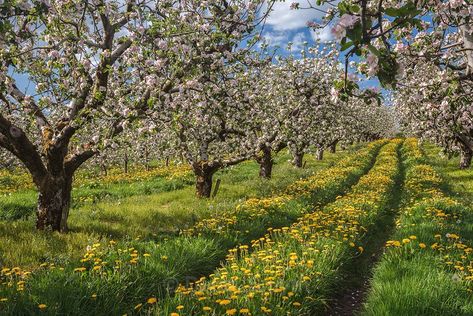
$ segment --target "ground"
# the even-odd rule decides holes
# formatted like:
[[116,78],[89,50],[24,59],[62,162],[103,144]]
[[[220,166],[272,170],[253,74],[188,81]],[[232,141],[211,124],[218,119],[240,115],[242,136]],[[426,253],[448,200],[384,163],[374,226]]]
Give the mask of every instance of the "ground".
[[328,155],[321,162],[307,154],[305,169],[293,168],[288,153],[278,155],[272,180],[258,179],[258,165],[253,162],[247,162],[217,174],[222,184],[215,198],[208,200],[196,199],[190,171],[178,168],[171,172],[149,176],[143,171],[122,177],[118,175],[89,182],[80,178],[75,189],[68,234],[34,231],[34,192],[26,185],[3,195],[0,228],[0,312],[8,314],[59,314],[94,315],[147,313],[159,315],[222,314],[284,315],[288,313],[304,315],[469,315],[472,311],[473,247],[473,217],[469,208],[473,200],[473,170],[458,170],[458,158],[447,159],[431,144],[418,145],[417,139],[380,140]]

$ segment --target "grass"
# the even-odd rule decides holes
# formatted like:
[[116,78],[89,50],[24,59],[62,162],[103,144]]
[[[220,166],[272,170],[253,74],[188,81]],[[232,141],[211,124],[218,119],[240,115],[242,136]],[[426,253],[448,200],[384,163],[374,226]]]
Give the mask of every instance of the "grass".
[[473,168],[463,170],[459,169],[459,157],[455,157],[448,159],[443,155],[440,148],[434,145],[428,143],[423,145],[423,148],[428,159],[429,164],[435,168],[443,178],[443,188],[450,195],[454,196],[462,201],[466,205],[473,205]]
[[[417,146],[416,140],[408,140],[410,145],[404,153],[408,162],[406,170],[406,183],[401,214],[397,221],[397,228],[386,245],[387,247],[381,260],[375,269],[370,292],[361,315],[473,315],[473,300],[471,294],[473,290],[473,256],[471,255],[473,242],[473,213],[463,204],[451,198],[441,190],[446,186],[436,170],[425,163],[426,159]],[[429,146],[426,150],[429,154],[428,161],[434,161],[430,155],[436,150]],[[450,172],[447,167],[446,174],[448,180]],[[452,162],[448,162],[444,168]]]
[[[131,309],[140,301],[152,294],[158,297],[164,297],[179,282],[191,281],[200,276],[210,273],[225,256],[227,247],[262,234],[270,226],[277,226],[289,223],[296,218],[295,214],[301,214],[301,203],[285,203],[280,212],[273,211],[256,219],[250,218],[237,223],[242,231],[231,234],[217,235],[212,230],[210,234],[201,231],[195,236],[184,235],[159,242],[151,238],[141,238],[137,240],[119,239],[116,244],[104,241],[99,245],[93,245],[86,254],[82,263],[75,263],[65,266],[65,271],[55,268],[49,264],[44,267],[45,271],[36,271],[28,280],[25,291],[27,295],[14,295],[15,288],[6,289],[0,296],[15,297],[15,303],[8,305],[10,313],[25,313],[29,314],[38,312],[37,304],[46,304],[50,306],[46,313],[54,314],[59,311],[66,313],[105,315],[121,312],[124,308]],[[278,185],[289,182],[287,168],[283,174],[286,182],[280,182],[269,191],[267,184],[262,191],[253,191],[255,195],[280,189]],[[347,171],[347,175],[350,179],[359,174],[360,170]],[[239,198],[239,194],[252,187],[247,185],[233,198]],[[61,287],[50,287],[44,291],[50,284],[61,284]],[[74,272],[75,269],[85,269],[86,273]],[[345,182],[341,176],[337,180],[340,184]],[[241,187],[245,180],[238,180]],[[323,195],[329,197],[327,189]],[[334,198],[338,192],[331,192]],[[371,155],[375,155],[375,150],[371,150]],[[370,165],[370,158],[366,164]],[[105,260],[109,264],[102,264]]]
[[[87,245],[99,240],[107,242],[112,239],[119,240],[132,240],[136,238],[143,240],[159,240],[177,234],[179,230],[192,226],[198,220],[234,207],[247,197],[256,197],[268,195],[275,191],[279,191],[298,179],[309,176],[316,171],[333,164],[347,152],[340,151],[336,154],[330,154],[321,162],[310,156],[306,156],[307,164],[306,169],[295,169],[288,163],[289,157],[286,153],[277,157],[273,177],[270,181],[258,178],[258,165],[253,162],[247,162],[219,173],[215,177],[223,179],[217,198],[211,200],[197,199],[192,185],[188,185],[184,188],[155,194],[129,196],[95,203],[89,203],[72,209],[69,221],[71,232],[67,234],[55,234],[37,232],[34,228],[34,218],[14,221],[8,220],[0,221],[0,266],[21,266],[26,268],[50,261],[61,264],[69,260],[77,260]],[[109,192],[122,190],[123,184],[111,184]],[[21,191],[18,196],[23,196]]]
[[365,228],[371,227],[387,204],[395,184],[394,180],[399,173],[396,152],[399,142],[393,142],[382,148],[374,166],[346,195],[339,196],[336,201],[314,212],[304,216],[291,226],[280,229],[272,229],[262,238],[252,242],[252,248],[242,247],[230,251],[225,265],[218,269],[207,279],[196,282],[190,286],[180,286],[177,297],[166,300],[157,306],[155,312],[160,315],[179,313],[183,315],[195,315],[206,314],[206,309],[215,315],[246,313],[257,315],[268,313],[279,315],[308,315],[321,310],[324,304],[324,299],[338,282],[338,268],[364,251],[360,244],[364,235]]

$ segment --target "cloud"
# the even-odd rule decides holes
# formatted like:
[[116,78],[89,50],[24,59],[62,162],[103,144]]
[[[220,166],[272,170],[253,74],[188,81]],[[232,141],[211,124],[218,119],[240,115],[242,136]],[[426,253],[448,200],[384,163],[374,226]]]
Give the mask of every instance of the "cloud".
[[285,47],[288,41],[288,37],[287,33],[281,32],[271,32],[267,31],[266,33],[265,31],[263,36],[266,41],[269,45],[274,47],[277,46],[281,47]]
[[[292,2],[296,2],[298,1],[287,0],[275,3],[265,23],[270,26],[277,31],[286,31],[299,29],[307,26],[307,21],[314,21],[322,19],[325,15],[323,12],[313,9],[305,9],[291,10],[290,7]],[[322,10],[326,9],[330,6],[326,4],[318,7]],[[305,1],[299,1],[302,7],[304,7]]]
[[302,51],[300,50],[304,49],[304,42],[308,41],[307,40],[306,36],[303,32],[295,34],[295,35],[292,40],[292,45],[291,49],[293,52],[298,51]]
[[334,40],[334,37],[331,31],[331,27],[332,26],[328,25],[324,27],[325,28],[315,30],[311,30],[310,32],[313,40],[316,41],[318,40],[323,43],[329,42]]

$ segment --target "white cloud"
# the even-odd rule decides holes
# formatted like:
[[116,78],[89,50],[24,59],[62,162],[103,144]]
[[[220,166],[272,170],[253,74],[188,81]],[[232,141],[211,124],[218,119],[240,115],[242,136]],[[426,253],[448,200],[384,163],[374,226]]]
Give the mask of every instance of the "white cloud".
[[269,45],[274,47],[276,46],[285,47],[288,41],[288,36],[286,33],[282,32],[265,32],[264,34],[264,38]]
[[307,40],[306,36],[303,32],[295,34],[295,35],[292,40],[292,44],[293,42],[291,49],[293,52],[297,51],[301,51],[304,47],[304,42],[308,41]]
[[[296,30],[307,26],[307,22],[310,21],[319,20],[324,17],[324,13],[314,9],[305,9],[291,10],[290,7],[292,2],[296,2],[298,1],[287,0],[275,3],[271,10],[273,10],[269,15],[266,21],[266,24],[271,26],[274,30],[281,31]],[[319,7],[323,10],[328,8],[328,5],[324,5]],[[302,8],[306,1],[299,1]]]
[[325,28],[315,30],[311,30],[311,35],[314,41],[320,40],[320,42],[324,43],[329,42],[334,40],[334,37],[331,31],[331,27],[332,26],[328,25],[324,27]]

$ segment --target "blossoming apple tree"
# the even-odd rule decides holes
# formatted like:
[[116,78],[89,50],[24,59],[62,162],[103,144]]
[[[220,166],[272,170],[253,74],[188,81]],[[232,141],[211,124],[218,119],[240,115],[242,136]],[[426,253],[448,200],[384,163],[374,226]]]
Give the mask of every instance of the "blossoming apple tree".
[[67,230],[73,175],[80,166],[108,145],[108,140],[121,133],[128,122],[150,115],[170,94],[176,92],[182,81],[189,81],[195,70],[210,59],[230,55],[234,45],[260,22],[261,0],[224,0],[216,2],[167,0],[156,2],[141,0],[46,1],[30,0],[15,1],[5,0],[0,5],[0,146],[16,156],[28,170],[39,192],[36,225],[38,229]]

